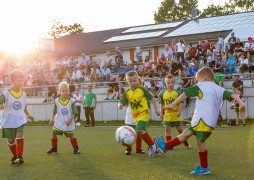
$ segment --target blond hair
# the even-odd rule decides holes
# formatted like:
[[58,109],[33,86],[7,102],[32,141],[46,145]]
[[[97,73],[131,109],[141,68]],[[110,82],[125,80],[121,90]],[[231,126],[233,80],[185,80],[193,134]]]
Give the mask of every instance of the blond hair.
[[19,78],[24,78],[25,76],[23,72],[19,70],[14,70],[10,72],[10,77],[11,81],[16,80],[14,79],[21,77]]
[[196,79],[198,79],[198,77],[203,77],[205,76],[209,79],[207,80],[213,81],[214,79],[214,74],[213,70],[209,67],[202,67],[196,74]]
[[168,79],[174,79],[175,82],[175,77],[172,75],[170,74],[166,76],[165,79],[165,80]]
[[69,88],[69,84],[66,82],[61,82],[59,85],[59,90],[63,89],[65,86],[68,90]]
[[134,76],[138,77],[138,75],[136,71],[130,71],[126,74],[126,78],[129,77],[133,77]]
[[108,51],[107,50],[106,55],[110,55],[110,51]]

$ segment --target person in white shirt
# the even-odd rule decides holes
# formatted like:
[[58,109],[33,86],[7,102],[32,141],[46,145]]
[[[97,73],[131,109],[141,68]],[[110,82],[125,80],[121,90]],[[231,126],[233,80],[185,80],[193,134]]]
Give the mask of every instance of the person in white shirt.
[[106,54],[106,58],[104,60],[104,64],[108,65],[106,66],[110,68],[113,66],[112,61],[113,61],[113,57],[111,56],[110,51],[107,51]]
[[79,67],[79,68],[83,70],[84,68],[85,70],[85,74],[89,74],[90,62],[91,64],[90,59],[88,56],[87,57],[85,53],[82,53],[82,58],[81,63]]
[[111,75],[111,72],[109,68],[108,68],[106,64],[104,64],[104,67],[101,71],[100,81],[106,80],[106,82],[110,82],[109,81]]
[[183,65],[184,61],[184,56],[185,48],[185,44],[183,40],[184,39],[179,39],[179,42],[176,44],[177,48],[177,58],[180,60],[181,57],[181,61],[180,61]]
[[63,62],[62,61],[63,69],[64,72],[68,70],[68,61],[69,63],[68,58],[69,57],[65,56]]
[[75,120],[77,117],[77,121],[76,126],[79,126],[77,127],[81,126],[80,121],[80,117],[81,109],[82,97],[80,93],[79,95],[79,88],[77,88],[79,87],[75,88],[75,94],[73,94],[73,99],[75,100],[75,104],[77,108],[78,112],[78,115],[76,115]]
[[80,84],[82,82],[83,76],[81,72],[76,68],[78,67],[75,67],[74,66],[71,80],[72,82],[76,81]]
[[97,83],[99,81],[100,71],[95,64],[94,66],[93,64],[93,68],[91,68],[90,81],[92,84],[93,82],[94,79]]
[[168,61],[171,61],[172,59],[173,52],[171,48],[170,49],[168,43],[167,45],[166,43],[165,48],[163,52],[164,56],[166,57]]
[[248,58],[247,60],[246,55],[244,52],[239,59],[238,62],[239,60],[240,68],[240,72],[243,73],[244,73],[245,70],[248,70]]
[[220,55],[222,53],[220,52],[225,52],[224,47],[224,41],[222,37],[220,36],[222,35],[218,35],[217,49],[217,51]]
[[248,38],[248,42],[246,42],[244,48],[247,53],[247,57],[250,62],[250,58],[252,54],[253,56],[254,52],[253,47],[254,47],[254,43],[252,42],[253,38],[249,37]]

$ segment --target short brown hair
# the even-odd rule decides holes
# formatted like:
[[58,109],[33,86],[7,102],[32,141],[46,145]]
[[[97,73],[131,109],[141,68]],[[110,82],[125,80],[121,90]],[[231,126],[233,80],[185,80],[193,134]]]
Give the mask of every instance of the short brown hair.
[[170,74],[166,76],[165,79],[165,80],[168,79],[174,79],[175,81],[175,77],[172,75]]
[[210,67],[202,67],[196,74],[196,79],[198,77],[202,77],[207,76],[207,78],[211,81],[213,81],[214,77],[214,73]]
[[138,78],[138,75],[136,71],[129,71],[126,75],[126,77],[130,77],[137,76]]
[[10,77],[11,81],[15,80],[17,77],[21,77],[24,78],[25,76],[23,72],[19,70],[14,70],[10,72]]

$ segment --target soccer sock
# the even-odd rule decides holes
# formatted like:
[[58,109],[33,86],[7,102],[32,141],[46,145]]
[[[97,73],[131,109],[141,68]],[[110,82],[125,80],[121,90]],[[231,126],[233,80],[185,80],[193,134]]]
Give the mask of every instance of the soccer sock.
[[147,131],[145,134],[141,136],[142,138],[148,146],[150,146],[154,145],[154,142],[153,141]]
[[72,146],[74,149],[78,147],[77,139],[75,138],[71,138],[73,139],[70,139]]
[[8,141],[8,145],[14,157],[15,155],[16,157],[16,143],[15,142],[12,144],[11,145]]
[[207,160],[208,151],[207,150],[203,152],[198,152],[199,156],[200,162],[201,167],[206,168],[207,168],[208,164],[208,158]]
[[17,157],[22,156],[23,152],[24,144],[24,137],[20,137],[22,138],[16,138],[16,145],[17,143],[16,148],[16,153]]
[[166,136],[166,140],[168,141],[171,140],[171,136]]
[[141,148],[142,139],[141,136],[137,136],[136,143],[136,150],[140,150]]
[[181,144],[181,143],[178,138],[179,137],[176,137],[171,140],[166,142],[165,145],[165,149],[167,149],[168,150],[173,148],[173,147],[178,145]]
[[126,150],[132,150],[132,146],[130,145],[131,146],[126,146]]
[[52,146],[53,148],[57,148],[57,144],[58,140],[57,138],[51,138]]

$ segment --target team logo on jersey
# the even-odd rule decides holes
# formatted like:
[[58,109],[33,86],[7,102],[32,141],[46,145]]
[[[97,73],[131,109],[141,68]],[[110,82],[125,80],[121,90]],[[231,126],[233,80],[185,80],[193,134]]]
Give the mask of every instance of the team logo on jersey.
[[131,108],[134,109],[138,109],[139,107],[143,107],[141,104],[141,100],[139,101],[134,100],[134,102],[130,102]]
[[16,100],[13,104],[13,108],[16,110],[18,110],[22,108],[22,106],[21,102],[17,101]]
[[67,115],[68,114],[68,110],[65,108],[64,107],[61,111],[63,115]]
[[174,102],[176,100],[170,97],[170,99],[166,99],[166,104],[168,105]]

